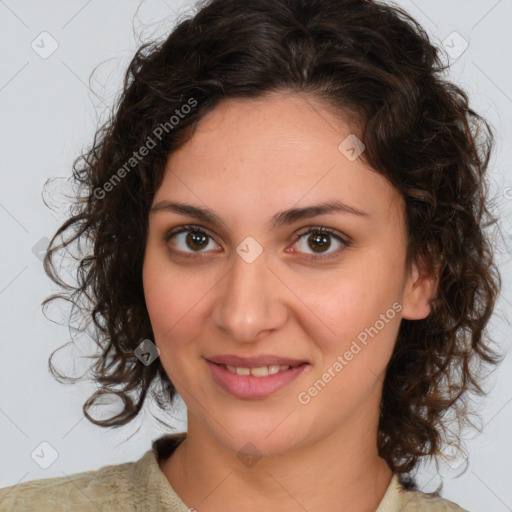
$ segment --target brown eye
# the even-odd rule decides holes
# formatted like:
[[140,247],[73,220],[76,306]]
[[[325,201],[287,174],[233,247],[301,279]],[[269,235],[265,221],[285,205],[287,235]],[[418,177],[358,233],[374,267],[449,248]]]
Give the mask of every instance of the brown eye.
[[197,226],[183,226],[177,231],[173,231],[166,236],[166,241],[173,240],[172,244],[178,251],[186,253],[202,252],[206,252],[204,249],[208,248],[210,241],[213,241],[210,235],[205,231]]
[[[316,254],[322,256],[324,255],[329,256],[338,252],[342,248],[349,245],[349,243],[331,229],[320,227],[313,227],[315,228],[310,228],[306,231],[299,234],[299,239],[294,245],[297,247],[299,252],[304,252],[307,254]],[[329,252],[329,250],[333,244],[334,240],[334,250]],[[308,250],[313,252],[308,252]]]
[[321,234],[313,234],[315,235],[310,235],[307,239],[309,247],[315,252],[320,252],[325,249],[329,248],[331,244],[330,237],[329,235]]
[[194,232],[190,232],[186,234],[185,242],[187,246],[193,249],[204,249],[205,246],[207,246],[207,240],[208,236],[201,233]]

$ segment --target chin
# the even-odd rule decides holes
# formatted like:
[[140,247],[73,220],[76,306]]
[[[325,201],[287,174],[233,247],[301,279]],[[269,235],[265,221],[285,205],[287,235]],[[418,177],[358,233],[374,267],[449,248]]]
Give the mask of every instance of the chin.
[[296,433],[300,433],[300,429],[292,429],[289,425],[285,426],[283,425],[276,427],[279,422],[264,426],[256,424],[252,424],[248,426],[242,422],[235,425],[226,426],[226,430],[216,424],[213,428],[213,434],[220,444],[230,451],[235,453],[242,459],[245,457],[278,456],[294,450],[301,441],[292,434],[291,430],[295,430]]

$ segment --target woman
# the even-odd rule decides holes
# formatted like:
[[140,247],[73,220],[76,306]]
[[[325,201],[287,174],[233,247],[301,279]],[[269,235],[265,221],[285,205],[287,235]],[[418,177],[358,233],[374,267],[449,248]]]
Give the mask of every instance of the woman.
[[[384,511],[465,510],[445,499],[417,491],[409,477],[424,457],[442,457],[449,414],[464,423],[469,393],[483,393],[474,363],[498,364],[499,356],[491,348],[485,331],[501,284],[484,226],[491,217],[486,205],[485,176],[492,144],[490,128],[469,106],[465,92],[444,79],[438,53],[421,27],[402,10],[369,0],[209,0],[192,19],[183,20],[163,43],[141,46],[129,67],[117,110],[73,172],[81,188],[76,214],[57,231],[44,265],[48,275],[59,284],[52,262],[56,237],[70,232],[64,246],[83,239],[94,242],[90,254],[81,261],[79,286],[69,295],[85,310],[90,305],[99,350],[93,372],[101,389],[83,405],[87,419],[101,426],[120,426],[137,417],[150,388],[162,410],[179,394],[187,405],[188,433],[165,435],[138,461],[59,478],[28,482],[1,491],[2,510],[129,510],[222,512],[268,510]],[[107,393],[118,394],[126,405],[119,415],[104,421],[94,420],[86,410]]]

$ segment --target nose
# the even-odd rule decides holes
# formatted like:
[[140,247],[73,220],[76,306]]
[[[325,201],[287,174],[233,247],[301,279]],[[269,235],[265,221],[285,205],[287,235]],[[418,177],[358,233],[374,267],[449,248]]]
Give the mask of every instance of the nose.
[[216,327],[226,332],[229,337],[237,342],[248,343],[256,341],[269,332],[279,329],[284,325],[287,319],[288,312],[285,301],[286,288],[267,264],[264,251],[255,261],[249,263],[237,254],[228,275],[218,284],[212,314],[213,320]]

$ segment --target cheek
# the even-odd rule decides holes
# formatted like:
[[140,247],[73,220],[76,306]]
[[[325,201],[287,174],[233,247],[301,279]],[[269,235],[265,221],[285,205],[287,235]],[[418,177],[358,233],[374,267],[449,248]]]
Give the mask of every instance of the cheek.
[[146,307],[148,312],[154,333],[158,337],[164,326],[166,317],[165,311],[169,311],[172,306],[171,300],[173,296],[169,291],[170,289],[166,285],[165,280],[161,278],[162,274],[154,263],[150,255],[146,257],[143,267],[143,284]]
[[[193,310],[193,305],[199,300],[197,296],[202,290],[198,290],[196,286],[191,285],[192,278],[171,265],[164,251],[159,251],[151,245],[147,249],[143,267],[143,283],[146,306],[150,317],[155,336],[161,337],[171,329],[181,318],[185,319]],[[165,341],[161,338],[160,342]]]
[[308,388],[318,399],[311,400],[320,416],[324,410],[334,411],[332,416],[343,417],[353,411],[370,396],[383,381],[385,370],[393,352],[400,323],[401,304],[397,299],[394,283],[381,281],[378,289],[367,279],[356,279],[352,277],[346,279],[337,287],[322,297],[315,312],[329,329],[322,325],[315,316],[310,315],[308,334],[317,347],[319,355],[319,368],[302,391],[308,392]]
[[[360,364],[373,366],[374,361],[378,370],[391,355],[399,328],[401,307],[400,283],[397,265],[390,260],[384,265],[377,260],[370,263],[362,261],[360,265],[351,267],[349,271],[337,274],[326,283],[307,294],[304,301],[308,306],[307,318],[303,316],[303,327],[307,326],[308,333],[324,354],[323,364],[328,366],[347,351],[352,351],[348,356]],[[306,282],[303,289],[307,289]]]
[[166,370],[168,370],[166,363],[166,352],[168,352],[168,341],[172,338],[174,329],[173,328],[179,317],[176,313],[178,308],[183,307],[183,300],[178,300],[180,294],[176,291],[180,289],[179,283],[169,275],[169,271],[161,260],[163,258],[157,258],[151,250],[148,250],[146,256],[143,267],[143,283],[146,307],[147,308],[155,340],[153,340],[159,349],[161,354],[160,356]]
[[184,344],[179,342],[186,339],[180,331],[183,327],[183,322],[187,319],[183,297],[176,293],[176,282],[172,283],[157,273],[151,271],[144,273],[144,287],[146,304],[154,336],[154,341],[160,352],[160,360],[166,373],[178,389],[184,362],[180,355]]
[[146,305],[155,338],[154,342],[160,351],[161,361],[167,373],[177,378],[184,372],[189,364],[193,365],[195,361],[185,352],[196,345],[189,343],[201,337],[200,331],[207,321],[207,313],[205,309],[207,294],[212,285],[208,285],[209,280],[196,275],[192,278],[189,272],[184,273],[172,268],[162,257],[155,257],[149,254],[143,269],[143,280]]

